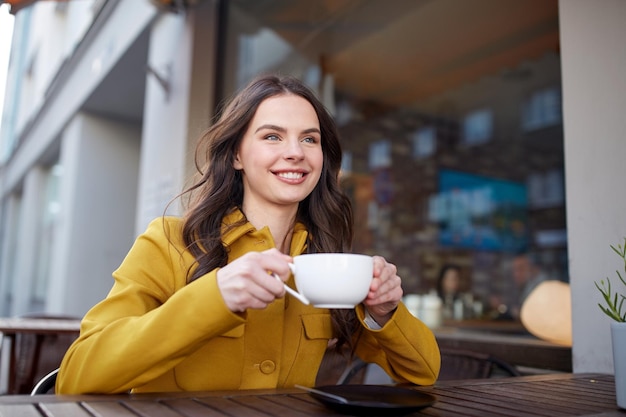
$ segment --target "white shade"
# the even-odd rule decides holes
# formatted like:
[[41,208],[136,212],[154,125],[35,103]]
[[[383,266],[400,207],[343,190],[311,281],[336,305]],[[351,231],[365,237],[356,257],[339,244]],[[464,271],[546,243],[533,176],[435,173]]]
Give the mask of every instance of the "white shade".
[[572,346],[572,324],[571,301],[571,292],[569,284],[560,281],[553,280],[543,282],[536,287],[529,295],[522,306],[520,314],[521,322],[530,333],[541,339],[562,345],[568,346]]

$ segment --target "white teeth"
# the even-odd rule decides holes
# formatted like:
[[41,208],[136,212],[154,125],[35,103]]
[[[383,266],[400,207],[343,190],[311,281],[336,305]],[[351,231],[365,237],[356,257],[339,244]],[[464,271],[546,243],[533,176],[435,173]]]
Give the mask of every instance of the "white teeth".
[[281,172],[283,173],[279,173],[278,176],[288,179],[298,179],[302,177],[303,175],[302,173],[294,172]]

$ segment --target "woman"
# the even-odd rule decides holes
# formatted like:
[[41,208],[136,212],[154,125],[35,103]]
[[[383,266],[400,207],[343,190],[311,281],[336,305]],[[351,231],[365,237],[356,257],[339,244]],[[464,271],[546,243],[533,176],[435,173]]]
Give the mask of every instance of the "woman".
[[464,309],[461,290],[461,269],[459,266],[452,264],[446,264],[440,271],[436,285],[437,294],[441,300],[443,307],[443,318],[446,319],[452,318],[459,319],[463,318]]
[[446,264],[440,271],[436,285],[437,293],[444,303],[457,301],[461,293],[461,270],[459,266],[451,264]]
[[266,388],[314,384],[318,368],[330,340],[347,345],[366,362],[376,362],[398,381],[432,385],[439,372],[440,354],[432,332],[401,305],[402,290],[396,268],[381,257],[374,257],[374,275],[367,299],[353,310],[326,310],[304,305],[284,292],[283,282],[275,279],[270,272],[294,286],[288,263],[300,253],[349,251],[352,237],[351,205],[338,186],[341,152],[335,124],[314,94],[296,79],[267,76],[254,80],[234,98],[199,143],[199,149],[206,148],[198,180],[184,194],[189,205],[184,218],[165,217],[154,220],[135,243],[120,267],[113,273],[114,285],[108,296],[88,312],[82,322],[80,337],[68,350],[61,366],[56,388],[57,393],[103,393]]

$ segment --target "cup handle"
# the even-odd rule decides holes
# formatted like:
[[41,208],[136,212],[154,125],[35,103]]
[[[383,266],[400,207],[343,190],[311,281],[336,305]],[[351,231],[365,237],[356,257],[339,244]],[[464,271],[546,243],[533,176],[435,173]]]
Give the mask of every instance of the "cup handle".
[[[308,305],[310,304],[309,300],[301,294],[296,291],[288,286],[283,282],[283,285],[286,291],[287,292],[296,298],[303,303],[303,304]],[[295,265],[291,263],[289,263],[289,267],[294,275],[295,273]],[[275,273],[271,274],[279,281],[282,281],[279,276]]]

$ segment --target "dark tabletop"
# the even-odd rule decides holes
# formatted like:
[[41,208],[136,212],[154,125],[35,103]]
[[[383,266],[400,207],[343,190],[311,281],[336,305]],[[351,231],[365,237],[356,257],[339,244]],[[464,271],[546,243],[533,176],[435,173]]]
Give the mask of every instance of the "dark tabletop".
[[[110,416],[123,417],[156,416],[164,417],[227,416],[334,416],[344,415],[327,407],[307,393],[298,389],[281,389],[277,390],[261,390],[124,395],[38,396],[0,396],[0,417],[39,417]],[[552,374],[519,377],[441,382],[432,387],[401,387],[432,395],[437,400],[429,406],[409,410],[407,416],[547,416],[626,416],[626,412],[619,410],[616,405],[613,376],[597,374]],[[364,409],[353,409],[370,416],[378,414]]]

